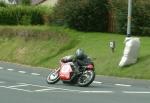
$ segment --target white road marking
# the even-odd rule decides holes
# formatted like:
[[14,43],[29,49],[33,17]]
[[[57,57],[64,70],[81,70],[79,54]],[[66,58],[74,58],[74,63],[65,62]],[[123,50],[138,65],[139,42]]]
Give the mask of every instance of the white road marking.
[[133,85],[120,84],[115,84],[113,85],[119,86],[130,87]]
[[[80,93],[78,92],[66,91],[62,91],[54,90],[55,91],[50,91],[50,93]],[[49,91],[44,91],[47,92]]]
[[57,88],[60,90],[69,91],[67,92],[72,92],[85,93],[113,93],[113,91],[87,91],[77,90],[73,90],[69,89]]
[[102,82],[97,81],[93,81],[93,83],[98,84],[102,84]]
[[58,88],[45,86],[37,85],[24,83],[17,83],[21,85],[26,85],[31,86],[44,88],[49,89],[61,89],[63,88]]
[[38,87],[42,87],[47,89],[35,90],[36,91],[43,91],[41,90],[45,91],[52,90],[52,89],[54,90],[58,89],[56,90],[61,90],[73,92],[80,92],[82,90],[73,90],[69,89],[59,88],[51,87],[38,85],[31,84],[21,83],[17,83],[19,84],[28,85]]
[[[63,90],[72,91],[81,91],[79,90],[73,90],[60,88],[53,87],[43,86],[38,85],[28,84],[32,86],[45,88],[50,90],[53,89]],[[45,89],[45,91],[46,91],[46,90]]]
[[[46,86],[42,86],[38,85],[28,84],[28,85],[33,86],[47,88],[45,89],[35,90],[35,92],[39,92],[53,90],[57,90],[55,89],[60,90],[61,90],[69,92],[73,92],[86,93],[113,93],[113,91],[88,91],[76,90],[68,89],[60,88],[50,87]],[[18,84],[22,84],[25,85],[23,84],[27,85],[25,83],[20,83]]]
[[17,83],[20,84],[25,84],[37,87],[50,88],[48,89],[54,88],[56,87],[53,87],[43,86],[31,84],[23,83]]
[[23,85],[27,85],[25,84],[29,85],[31,84],[23,83],[18,83],[16,84]]
[[60,90],[72,92],[81,92],[81,90],[73,90],[69,89],[57,88]]
[[40,92],[52,90],[56,90],[56,88],[53,88],[49,89],[45,89],[35,90],[35,92]]
[[150,94],[150,91],[123,91],[123,93],[130,94]]
[[0,67],[0,70],[5,69],[2,67]]
[[12,88],[17,87],[28,86],[30,85],[28,84],[21,84],[23,85],[19,85],[9,86],[8,87]]
[[113,91],[80,91],[80,93],[113,93]]
[[35,73],[31,73],[31,75],[34,75],[39,76],[41,74]]
[[0,81],[0,83],[6,83],[4,81]]
[[15,90],[23,91],[28,92],[33,92],[33,91],[22,89],[17,88],[13,88],[5,86],[0,86],[2,88],[10,89]]
[[25,74],[27,72],[23,71],[17,71],[20,73]]
[[6,69],[9,71],[14,71],[14,69]]

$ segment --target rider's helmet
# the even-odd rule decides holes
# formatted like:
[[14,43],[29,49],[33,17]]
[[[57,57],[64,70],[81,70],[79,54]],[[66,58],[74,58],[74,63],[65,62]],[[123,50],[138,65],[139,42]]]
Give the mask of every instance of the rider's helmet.
[[85,54],[84,53],[83,49],[77,49],[75,53],[76,58],[79,59],[83,59]]

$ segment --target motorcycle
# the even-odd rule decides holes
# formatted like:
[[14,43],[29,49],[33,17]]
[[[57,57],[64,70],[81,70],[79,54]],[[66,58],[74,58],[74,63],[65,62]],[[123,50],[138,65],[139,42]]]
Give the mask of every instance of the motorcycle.
[[81,87],[85,87],[90,85],[94,80],[95,79],[95,75],[94,64],[92,63],[87,64],[86,66],[82,66],[81,69],[82,67],[81,72],[80,70],[77,74],[75,71],[75,68],[73,67],[75,67],[73,62],[68,62],[64,63],[60,61],[60,66],[57,70],[53,71],[48,75],[46,80],[48,84],[54,84],[58,82],[60,80],[65,84],[74,84],[72,85],[76,84]]

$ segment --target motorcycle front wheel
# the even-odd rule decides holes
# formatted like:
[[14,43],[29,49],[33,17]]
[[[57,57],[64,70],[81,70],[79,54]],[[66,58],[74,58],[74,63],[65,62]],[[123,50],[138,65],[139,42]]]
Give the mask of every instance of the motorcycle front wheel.
[[59,76],[58,72],[54,71],[52,72],[48,75],[46,80],[48,84],[54,84],[58,82],[59,80]]
[[95,77],[95,72],[92,70],[86,70],[78,79],[78,83],[77,81],[78,85],[79,86],[84,87],[88,86],[94,81]]

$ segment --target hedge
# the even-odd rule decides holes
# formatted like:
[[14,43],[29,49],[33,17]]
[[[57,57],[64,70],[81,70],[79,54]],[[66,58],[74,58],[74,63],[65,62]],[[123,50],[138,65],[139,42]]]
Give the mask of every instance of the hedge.
[[[59,1],[54,10],[54,18],[58,21],[60,21],[57,23],[62,23],[62,22],[72,28],[74,28],[78,30],[87,31],[93,31],[110,32],[121,33],[126,34],[127,22],[128,2],[128,0],[59,0]],[[132,20],[132,34],[135,35],[146,35],[150,36],[150,2],[147,1],[149,0],[133,0]]]
[[108,22],[107,19],[108,15],[107,1],[105,0],[59,0],[59,1],[54,10],[54,14],[56,19],[63,20],[69,27],[74,28],[78,30],[85,31],[100,31],[102,32],[107,31]]
[[26,25],[33,24],[31,25],[43,24],[47,22],[45,17],[49,17],[50,14],[46,11],[49,10],[45,7],[33,6],[9,6],[5,7],[0,7],[0,24],[3,25]]
[[[144,36],[142,35],[150,36],[150,2],[149,2],[146,0],[133,0],[132,15],[132,28],[131,26],[132,35],[139,35]],[[113,1],[112,4],[113,2],[113,7],[112,7],[115,14],[115,25],[116,23],[115,28],[116,28],[115,32],[124,33],[126,33],[127,23],[127,13],[128,5],[127,0],[111,0]]]

